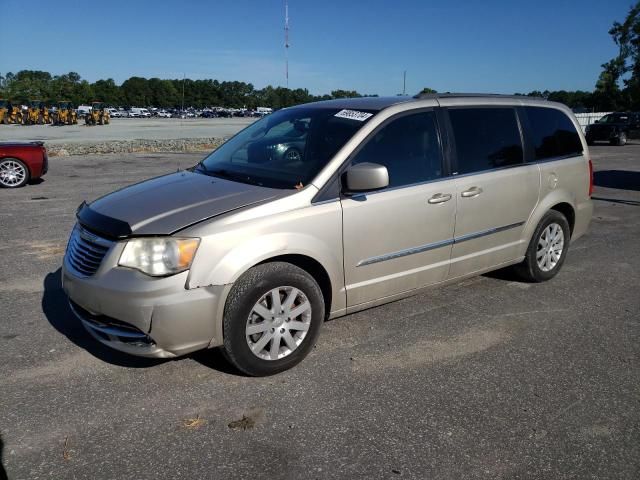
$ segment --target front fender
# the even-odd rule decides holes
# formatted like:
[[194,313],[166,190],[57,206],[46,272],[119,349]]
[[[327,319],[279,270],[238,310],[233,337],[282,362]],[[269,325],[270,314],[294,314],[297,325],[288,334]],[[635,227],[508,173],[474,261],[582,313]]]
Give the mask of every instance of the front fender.
[[[340,257],[326,243],[315,237],[307,234],[287,232],[288,233],[275,233],[249,238],[233,248],[208,268],[199,268],[200,272],[189,279],[189,288],[212,285],[223,285],[233,283],[245,272],[253,266],[271,258],[283,255],[296,254],[310,257],[322,265],[327,271],[331,279],[339,278],[342,273]],[[206,244],[208,239],[204,239],[205,244],[200,247],[206,250],[215,246]]]

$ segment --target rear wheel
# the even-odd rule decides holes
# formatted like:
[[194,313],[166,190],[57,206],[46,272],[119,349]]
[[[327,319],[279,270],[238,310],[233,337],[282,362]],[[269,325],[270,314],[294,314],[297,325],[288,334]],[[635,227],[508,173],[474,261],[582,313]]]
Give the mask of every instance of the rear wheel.
[[240,371],[253,376],[263,376],[270,375],[289,369],[301,361],[312,349],[318,337],[321,325],[324,320],[324,302],[321,290],[315,280],[305,271],[291,264],[282,262],[274,262],[256,266],[247,271],[234,285],[228,297],[224,315],[224,354]]
[[23,186],[28,182],[30,175],[27,166],[20,160],[13,158],[5,158],[0,161],[0,187],[9,188],[17,188]]
[[551,210],[544,215],[533,235],[527,250],[524,261],[514,267],[515,273],[525,281],[534,282],[542,282],[553,278],[558,272],[565,261],[570,239],[570,229],[566,217],[561,213],[555,210]]

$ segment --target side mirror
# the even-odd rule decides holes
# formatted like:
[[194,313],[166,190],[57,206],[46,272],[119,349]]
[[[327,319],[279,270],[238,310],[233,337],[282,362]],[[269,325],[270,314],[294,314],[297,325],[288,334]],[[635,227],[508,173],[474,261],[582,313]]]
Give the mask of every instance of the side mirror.
[[597,123],[595,124],[600,123],[600,121],[598,118],[597,121],[596,119],[594,123]]
[[353,193],[377,190],[385,188],[389,185],[389,177],[387,168],[383,165],[365,162],[350,167],[343,176],[344,181],[345,193]]

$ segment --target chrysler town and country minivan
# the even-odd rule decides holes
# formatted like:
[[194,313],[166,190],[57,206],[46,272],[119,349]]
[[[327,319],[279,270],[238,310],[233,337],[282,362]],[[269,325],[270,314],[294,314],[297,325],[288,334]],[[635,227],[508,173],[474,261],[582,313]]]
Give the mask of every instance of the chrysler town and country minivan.
[[412,295],[423,289],[510,266],[524,281],[539,282],[554,278],[564,263],[570,243],[585,233],[592,215],[592,173],[586,142],[571,111],[561,104],[523,97],[448,94],[407,97],[342,99],[307,104],[276,111],[244,129],[192,168],[129,186],[79,207],[63,264],[63,285],[76,316],[97,340],[123,352],[150,357],[173,357],[220,345],[228,359],[241,371],[250,375],[268,375],[287,369],[305,357],[316,342],[323,321]]

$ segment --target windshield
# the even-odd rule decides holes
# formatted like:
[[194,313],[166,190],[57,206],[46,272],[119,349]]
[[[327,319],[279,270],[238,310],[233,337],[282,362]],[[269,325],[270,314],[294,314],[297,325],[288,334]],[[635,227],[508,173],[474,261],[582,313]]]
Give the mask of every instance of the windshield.
[[347,141],[372,117],[375,112],[306,107],[298,107],[278,111],[258,121],[239,133],[222,145],[199,164],[195,171],[246,183],[251,183],[272,188],[301,188],[307,185]]
[[628,123],[630,119],[629,115],[623,114],[608,114],[610,115],[606,115],[599,120],[599,123]]

